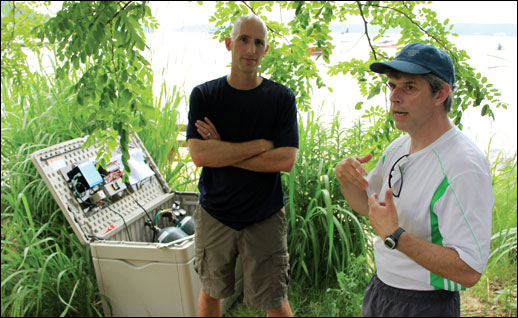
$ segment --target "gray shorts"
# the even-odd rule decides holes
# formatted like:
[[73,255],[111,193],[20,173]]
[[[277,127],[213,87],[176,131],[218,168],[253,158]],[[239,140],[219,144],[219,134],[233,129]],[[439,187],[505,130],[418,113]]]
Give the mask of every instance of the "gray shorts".
[[395,288],[384,284],[375,273],[366,289],[363,305],[363,317],[460,317],[460,296],[459,292],[452,292],[444,290],[428,291],[418,291]]
[[195,268],[200,278],[203,291],[213,298],[222,299],[230,296],[234,293],[236,257],[240,254],[243,273],[244,302],[248,305],[263,309],[271,309],[279,307],[287,300],[287,291],[289,280],[289,257],[287,249],[286,224],[284,209],[282,209],[267,219],[249,226],[242,230],[238,231],[224,225],[214,218],[199,205],[194,213],[195,225]]

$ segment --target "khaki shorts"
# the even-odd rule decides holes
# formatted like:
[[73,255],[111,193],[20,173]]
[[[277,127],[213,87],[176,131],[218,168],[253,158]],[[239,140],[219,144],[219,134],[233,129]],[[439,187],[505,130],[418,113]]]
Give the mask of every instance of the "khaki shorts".
[[221,299],[233,295],[235,282],[235,265],[238,254],[240,255],[243,272],[244,303],[262,309],[271,309],[279,307],[287,300],[287,289],[289,281],[289,257],[287,249],[286,224],[284,208],[269,218],[238,231],[224,225],[208,214],[199,204],[194,214],[195,224],[195,268],[200,278],[203,291],[208,295],[214,298]]

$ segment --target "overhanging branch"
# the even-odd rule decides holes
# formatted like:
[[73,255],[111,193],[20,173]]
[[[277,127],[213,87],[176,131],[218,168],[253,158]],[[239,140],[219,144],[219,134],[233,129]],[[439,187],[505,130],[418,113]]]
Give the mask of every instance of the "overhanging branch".
[[367,22],[364,16],[362,9],[362,3],[361,5],[360,1],[356,1],[357,4],[360,12],[360,14],[364,22],[364,24],[365,34],[368,40],[369,45],[373,53],[375,60],[377,60],[377,55],[375,50],[372,45],[371,40],[369,36],[368,31]]

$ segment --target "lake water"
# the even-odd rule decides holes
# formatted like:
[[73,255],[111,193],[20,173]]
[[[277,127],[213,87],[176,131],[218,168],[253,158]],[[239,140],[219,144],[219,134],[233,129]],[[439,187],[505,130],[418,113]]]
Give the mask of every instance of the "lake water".
[[[452,38],[457,47],[466,51],[471,58],[470,65],[502,92],[501,100],[508,104],[508,109],[494,108],[495,121],[480,115],[481,108],[470,107],[463,115],[464,132],[486,153],[490,143],[492,156],[500,151],[512,156],[517,148],[517,42],[515,36],[484,36],[471,35]],[[154,93],[158,95],[163,80],[169,88],[175,85],[184,90],[188,96],[194,86],[229,73],[230,55],[223,42],[212,39],[212,35],[206,32],[164,32],[156,31],[146,35],[150,50],[147,56],[151,62],[155,74]],[[333,89],[332,93],[325,88],[314,88],[312,103],[312,109],[321,114],[324,121],[330,119],[339,110],[345,128],[361,116],[364,110],[373,105],[387,105],[385,97],[381,96],[368,100],[361,95],[355,80],[350,76],[340,74],[332,77],[327,74],[328,65],[321,59],[317,59],[316,63],[324,82]],[[333,43],[335,48],[331,58],[331,65],[339,61],[344,61],[354,58],[361,58],[369,53],[369,47],[365,37],[360,34],[344,33],[333,33]],[[354,106],[360,101],[364,102],[362,110],[355,110]],[[182,111],[182,121],[186,121],[187,106]],[[389,54],[396,54],[396,48],[388,48]]]
[[[493,159],[499,151],[512,156],[517,150],[517,45],[516,36],[500,36],[462,35],[451,39],[459,49],[465,50],[471,58],[470,64],[502,93],[500,100],[508,104],[508,109],[494,108],[495,120],[480,115],[481,108],[469,107],[463,116],[464,132],[486,153],[490,144],[490,155]],[[177,86],[188,96],[195,85],[228,74],[231,57],[223,42],[219,42],[206,32],[190,32],[156,31],[147,35],[146,42],[150,49],[145,51],[145,55],[151,63],[154,74],[154,95],[158,97],[163,81],[170,88]],[[362,115],[365,109],[378,105],[389,107],[385,96],[378,96],[370,100],[361,96],[357,83],[350,75],[327,76],[328,65],[321,59],[317,59],[316,63],[325,84],[333,89],[332,93],[326,88],[319,89],[315,86],[313,91],[312,108],[316,113],[321,115],[321,120],[330,121],[338,111],[344,127],[348,127]],[[334,52],[331,57],[331,64],[353,58],[361,58],[370,53],[366,38],[360,34],[350,33],[333,33]],[[182,122],[187,123],[187,103],[180,108]],[[360,101],[364,102],[362,110],[354,110],[355,105]],[[396,55],[396,48],[388,48],[388,54]],[[37,64],[27,51],[32,65]],[[50,64],[44,60],[44,66]],[[393,34],[388,37],[398,36]]]

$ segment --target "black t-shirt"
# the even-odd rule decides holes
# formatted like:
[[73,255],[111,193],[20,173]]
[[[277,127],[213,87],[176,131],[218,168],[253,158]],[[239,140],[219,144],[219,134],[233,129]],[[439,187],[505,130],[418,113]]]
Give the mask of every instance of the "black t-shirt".
[[[238,90],[230,87],[225,76],[197,86],[193,89],[190,99],[190,107],[188,116],[187,139],[192,138],[203,139],[194,125],[197,120],[202,120],[207,116],[214,124],[223,142],[243,142],[261,139],[273,141],[275,147],[298,147],[299,138],[298,133],[296,104],[294,95],[287,87],[264,78],[259,86],[250,90]],[[203,167],[198,186],[200,193],[200,203],[207,212],[224,224],[237,230],[241,229],[253,223],[266,219],[284,206],[284,199],[280,172],[270,173],[255,172],[230,166],[218,168]]]

